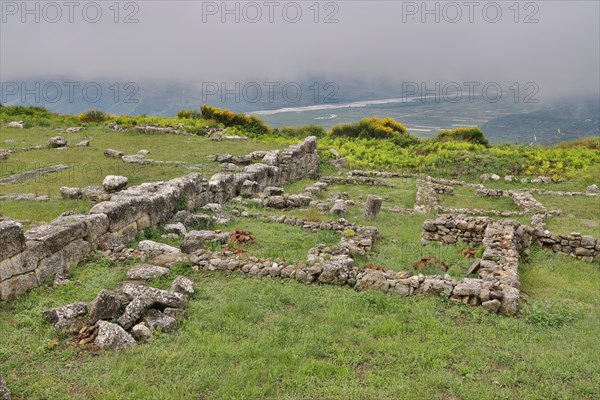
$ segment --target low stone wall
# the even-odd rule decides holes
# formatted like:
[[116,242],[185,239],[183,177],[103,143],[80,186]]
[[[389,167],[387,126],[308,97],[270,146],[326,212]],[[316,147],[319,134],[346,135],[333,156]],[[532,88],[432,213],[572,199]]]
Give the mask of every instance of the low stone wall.
[[474,273],[478,272],[479,278],[464,278],[453,290],[453,296],[462,296],[462,301],[472,305],[481,305],[491,311],[500,313],[504,315],[516,315],[518,311],[519,291],[520,282],[518,272],[519,259],[527,257],[533,238],[534,229],[523,225],[513,220],[496,220],[485,217],[444,216],[434,220],[424,221],[422,238],[424,243],[436,241],[454,245],[459,239],[468,242],[482,243],[484,249],[482,259],[475,262],[469,272]]
[[391,178],[408,178],[417,177],[420,175],[416,173],[398,173],[379,171],[371,171],[355,170],[347,172],[347,176],[357,176],[368,177]]
[[572,196],[600,197],[600,193],[591,191],[581,192],[572,191],[568,192],[562,191],[556,191],[548,190],[533,188],[526,188],[521,190],[536,194],[541,194],[559,196],[567,197]]
[[559,252],[564,253],[581,260],[588,261],[600,260],[600,239],[591,236],[574,233],[561,235],[552,233],[541,229],[537,229],[534,234],[534,242],[544,247],[550,248],[555,252]]
[[51,173],[55,173],[62,170],[69,169],[70,167],[66,165],[54,165],[54,166],[42,168],[17,174],[4,178],[0,179],[0,185],[5,185],[23,182],[27,180],[37,179],[39,176]]
[[279,185],[288,181],[315,176],[319,160],[316,150],[316,137],[309,137],[302,142],[270,157],[267,164],[259,163],[246,166],[241,173],[234,174],[222,173],[215,174],[207,181],[199,174],[192,174],[165,182],[146,183],[129,188],[111,196],[111,200],[98,203],[86,214],[59,217],[50,223],[24,232],[21,224],[11,221],[0,222],[0,299],[8,299],[49,281],[57,275],[68,269],[70,264],[78,262],[97,248],[105,248],[133,241],[138,231],[165,222],[171,218],[178,209],[184,207],[190,210],[196,210],[208,203],[223,203],[239,195],[245,181],[255,182],[261,188]]
[[511,193],[513,201],[521,210],[533,213],[546,213],[547,211],[546,207],[532,196],[529,192],[520,192],[516,191]]
[[[423,222],[422,240],[424,244],[435,241],[453,245],[458,241],[481,243],[484,248],[482,259],[473,264],[470,273],[479,272],[479,281],[468,278],[470,286],[479,288],[478,299],[468,299],[469,304],[480,304],[489,309],[505,315],[515,315],[518,311],[519,290],[520,282],[518,272],[519,259],[527,258],[531,244],[537,244],[585,261],[600,260],[600,240],[595,237],[573,233],[566,235],[558,235],[539,228],[533,228],[513,220],[496,220],[485,217],[476,218],[460,216],[445,216]],[[457,292],[456,287],[453,293]]]
[[326,177],[321,177],[321,181],[328,184],[335,184],[362,185],[383,186],[390,187],[395,187],[393,184],[389,183],[382,179],[370,177],[356,176],[341,177],[339,176],[324,176]]
[[422,241],[426,244],[432,241],[441,242],[447,244],[454,244],[461,240],[467,243],[483,243],[484,235],[487,225],[494,221],[491,217],[469,217],[460,215],[458,216],[443,216],[433,220],[428,220],[423,223]]

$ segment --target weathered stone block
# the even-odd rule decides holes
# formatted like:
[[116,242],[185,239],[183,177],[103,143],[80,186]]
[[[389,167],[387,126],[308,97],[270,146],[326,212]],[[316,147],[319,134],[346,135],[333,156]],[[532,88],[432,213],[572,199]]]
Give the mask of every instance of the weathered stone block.
[[18,275],[6,280],[0,282],[0,299],[8,300],[16,296],[34,288],[34,287],[38,286],[38,281],[34,272]]
[[25,244],[25,237],[23,233],[23,229],[20,223],[13,221],[0,221],[0,260],[5,260],[24,250]]

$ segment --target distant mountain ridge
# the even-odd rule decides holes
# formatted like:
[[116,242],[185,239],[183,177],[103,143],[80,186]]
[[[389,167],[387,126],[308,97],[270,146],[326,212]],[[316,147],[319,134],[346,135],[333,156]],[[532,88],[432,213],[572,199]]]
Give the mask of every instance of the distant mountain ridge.
[[[67,114],[78,114],[90,109],[99,109],[114,115],[145,115],[174,116],[180,109],[199,109],[205,99],[208,104],[234,111],[251,113],[260,110],[275,110],[292,107],[291,111],[259,116],[272,126],[318,124],[328,129],[334,125],[351,122],[370,116],[390,116],[406,125],[412,133],[420,137],[432,137],[440,130],[465,125],[476,125],[483,129],[490,142],[501,142],[550,144],[583,137],[600,135],[600,98],[573,97],[544,104],[515,103],[507,96],[497,103],[488,102],[476,97],[473,102],[465,101],[455,103],[430,99],[426,101],[390,102],[384,99],[398,99],[401,95],[392,84],[388,88],[356,82],[328,85],[327,78],[288,83],[290,87],[301,87],[301,94],[295,102],[288,101],[277,86],[271,99],[266,92],[256,101],[249,101],[253,95],[250,91],[227,95],[223,103],[220,91],[203,99],[203,85],[197,83],[163,82],[91,81],[74,84],[74,80],[56,79],[1,82],[0,103],[8,105],[26,105],[43,106],[52,111]],[[323,105],[349,105],[353,106],[328,109]],[[308,107],[308,110],[298,111],[298,107]],[[262,86],[258,82],[247,87]],[[235,84],[227,84],[228,89],[234,88]]]

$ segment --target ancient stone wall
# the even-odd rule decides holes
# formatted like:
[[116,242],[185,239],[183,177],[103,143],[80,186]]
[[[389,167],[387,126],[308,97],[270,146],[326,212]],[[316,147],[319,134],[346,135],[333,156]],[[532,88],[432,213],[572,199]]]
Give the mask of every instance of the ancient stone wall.
[[[492,311],[497,311],[505,315],[515,315],[518,310],[519,290],[520,282],[518,272],[519,260],[528,256],[531,244],[536,244],[550,248],[556,252],[561,252],[585,261],[600,260],[600,240],[594,237],[573,233],[566,235],[558,235],[539,228],[534,228],[509,219],[497,220],[486,217],[468,217],[460,216],[445,216],[423,222],[422,243],[435,241],[453,245],[460,240],[469,243],[481,243],[484,249],[482,258],[473,264],[469,272],[479,274],[479,279],[465,278],[471,290],[469,296],[474,296],[477,291],[477,298],[469,298],[466,302],[473,305],[480,304]],[[460,283],[452,291],[452,296],[462,293]]]
[[600,239],[587,235],[582,235],[579,233],[561,234],[557,234],[541,229],[537,229],[534,233],[534,242],[544,247],[550,248],[555,252],[561,252],[582,260],[587,261],[600,260]]
[[428,220],[424,222],[423,227],[422,240],[426,243],[433,241],[441,242],[447,244],[454,244],[460,240],[469,243],[482,243],[487,225],[494,220],[489,217],[469,217],[458,215],[460,216],[443,216],[433,220]]
[[209,203],[223,203],[239,195],[245,181],[255,182],[261,189],[282,184],[288,181],[315,176],[319,160],[316,150],[316,137],[309,137],[302,142],[291,146],[285,151],[267,152],[261,163],[247,165],[240,174],[216,173],[208,181],[196,173],[164,182],[145,183],[122,191],[112,195],[109,201],[98,202],[87,214],[72,215],[58,218],[50,223],[24,232],[21,224],[13,221],[0,221],[0,299],[7,299],[50,281],[56,276],[69,268],[70,264],[79,262],[97,248],[106,248],[134,240],[138,231],[166,222],[178,209],[185,208],[193,211]]

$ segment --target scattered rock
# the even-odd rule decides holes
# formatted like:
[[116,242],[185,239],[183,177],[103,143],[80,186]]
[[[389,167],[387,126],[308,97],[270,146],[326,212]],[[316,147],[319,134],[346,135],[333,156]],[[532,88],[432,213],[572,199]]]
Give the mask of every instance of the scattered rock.
[[10,152],[4,150],[0,150],[0,160],[5,160],[9,158]]
[[158,254],[165,253],[179,253],[180,250],[172,246],[150,240],[144,240],[139,242],[138,249],[142,252]]
[[264,189],[264,193],[268,194],[270,196],[280,196],[284,194],[284,189],[280,187],[275,187],[269,186]]
[[98,323],[98,334],[94,342],[99,348],[114,350],[120,350],[134,347],[136,346],[136,342],[132,335],[127,332],[120,326],[116,324],[100,320]]
[[149,161],[145,159],[144,155],[138,154],[135,154],[131,155],[124,155],[120,158],[126,163],[131,164],[138,164],[143,165],[148,163]]
[[90,324],[94,324],[100,320],[111,320],[117,317],[123,310],[129,301],[127,297],[124,294],[104,289],[103,288],[90,305]]
[[490,177],[490,179],[494,181],[498,181],[500,180],[500,176],[499,176],[496,174],[492,174]]
[[185,310],[177,308],[172,308],[168,307],[164,309],[163,313],[166,315],[176,319],[177,320],[181,320],[185,318]]
[[214,211],[212,212],[217,212],[222,210],[222,208],[221,204],[215,203],[208,203],[202,207],[203,210]]
[[84,140],[80,141],[80,142],[76,144],[76,147],[89,147],[90,145],[90,141],[88,140]]
[[139,150],[137,154],[141,155],[145,155],[143,156],[150,154],[150,151],[145,149],[140,149],[142,150]]
[[0,375],[0,400],[12,400],[12,397],[10,392],[1,374]]
[[335,201],[330,211],[332,214],[340,216],[343,215],[347,214],[346,204],[345,200],[336,200]]
[[70,283],[70,276],[67,274],[57,274],[54,279],[52,284],[54,287],[59,286],[66,285]]
[[165,232],[168,233],[173,233],[180,236],[184,235],[188,232],[184,224],[180,222],[177,223],[171,224],[166,224],[164,227]]
[[177,324],[177,320],[174,318],[164,314],[160,311],[156,309],[148,309],[144,314],[143,318],[144,322],[149,328],[153,330],[159,328],[164,332],[171,332],[176,329]]
[[113,131],[120,131],[122,130],[116,122],[111,122],[107,125],[108,129],[109,129]]
[[81,189],[81,198],[84,199],[90,200],[94,202],[98,202],[108,200],[110,199],[110,195],[104,191],[103,187],[97,186],[88,186]]
[[205,242],[211,242],[219,244],[224,244],[228,243],[230,235],[227,233],[217,233],[213,231],[196,231],[194,230],[187,233],[183,242],[180,247],[184,253],[190,254],[197,250],[203,248]]
[[112,158],[116,158],[121,159],[124,155],[124,153],[120,151],[112,149],[108,148],[110,149],[105,149],[104,154],[106,156]]
[[42,313],[45,319],[49,322],[53,324],[54,329],[60,332],[71,333],[78,332],[82,325],[84,325],[84,321],[83,317],[87,312],[87,306],[84,302],[79,302],[64,306],[47,310]]
[[131,280],[148,280],[168,275],[170,271],[166,268],[158,266],[146,264],[142,264],[131,269],[127,272],[127,278]]
[[177,276],[171,285],[170,290],[176,292],[181,293],[187,295],[193,295],[194,293],[193,281],[183,276]]
[[595,194],[600,193],[600,190],[596,184],[595,184],[588,186],[586,189],[586,193],[591,194]]
[[69,133],[75,133],[86,129],[85,127],[81,126],[77,127],[70,127],[66,129],[66,132]]
[[110,193],[113,192],[118,191],[126,187],[128,183],[128,178],[123,176],[109,175],[104,178],[103,185],[104,190]]
[[82,198],[82,192],[80,188],[61,187],[59,191],[60,191],[61,197],[64,199],[78,199]]
[[492,300],[485,301],[480,305],[486,309],[493,313],[496,313],[499,309],[501,305],[500,301],[496,299],[492,299]]
[[65,138],[61,136],[56,136],[51,138],[50,138],[48,142],[48,147],[51,148],[60,148],[65,147],[67,146],[67,142]]
[[181,253],[164,253],[152,259],[152,264],[164,267],[169,267],[173,264],[177,262],[185,262],[189,261],[188,255]]
[[136,341],[139,342],[149,342],[153,339],[153,335],[151,331],[144,323],[141,323],[134,326],[131,331],[131,334]]
[[124,313],[118,318],[117,323],[119,325],[125,329],[130,329],[142,316],[146,310],[147,310],[155,304],[155,300],[150,292],[142,292],[131,301],[127,306]]

